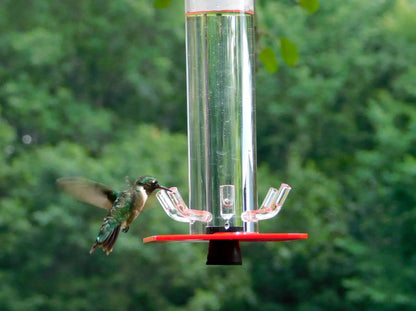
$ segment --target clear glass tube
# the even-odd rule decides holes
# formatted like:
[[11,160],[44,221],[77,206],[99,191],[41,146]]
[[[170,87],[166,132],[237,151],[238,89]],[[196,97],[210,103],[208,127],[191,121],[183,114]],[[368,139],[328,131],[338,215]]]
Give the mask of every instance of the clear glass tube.
[[209,11],[215,12],[224,11],[234,11],[249,12],[254,13],[254,0],[185,0],[185,9],[186,13],[208,12]]
[[[254,232],[258,229],[255,223],[242,223],[241,216],[225,220],[221,213],[221,185],[230,185],[234,186],[234,208],[237,215],[257,208],[256,163],[254,68],[254,0],[185,0],[186,19],[188,118],[188,149],[190,200],[189,204],[192,209],[209,211],[213,217],[208,226],[212,232],[223,229],[227,220],[230,230]],[[208,228],[200,228],[201,231]]]

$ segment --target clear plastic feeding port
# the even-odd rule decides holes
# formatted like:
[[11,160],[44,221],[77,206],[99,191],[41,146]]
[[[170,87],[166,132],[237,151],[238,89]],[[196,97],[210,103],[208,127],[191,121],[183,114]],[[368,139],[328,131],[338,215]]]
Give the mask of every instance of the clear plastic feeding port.
[[[190,209],[187,205],[176,187],[170,187],[170,191],[162,190],[159,191],[156,196],[161,205],[168,216],[173,219],[180,222],[186,222],[192,225],[196,220],[207,224],[212,220],[212,215],[209,211]],[[255,222],[272,218],[276,216],[280,211],[291,189],[291,187],[287,184],[282,184],[279,189],[271,187],[268,192],[262,204],[259,209],[250,211],[243,212],[240,216],[244,222]],[[229,221],[235,216],[235,190],[233,185],[222,185],[220,188],[220,212],[221,216],[225,221],[225,230],[228,230],[229,226]],[[192,228],[190,233],[192,234]]]
[[243,212],[241,216],[242,220],[246,222],[256,222],[256,221],[269,219],[275,217],[280,211],[291,189],[291,187],[287,184],[281,184],[281,185],[278,191],[276,188],[270,187],[270,188],[260,208],[256,210]]
[[212,215],[210,212],[206,211],[190,209],[188,207],[184,201],[181,195],[176,187],[170,187],[170,191],[162,190],[155,195],[162,206],[168,216],[177,221],[182,222],[187,222],[191,224],[196,221],[200,221],[206,223],[212,220]]

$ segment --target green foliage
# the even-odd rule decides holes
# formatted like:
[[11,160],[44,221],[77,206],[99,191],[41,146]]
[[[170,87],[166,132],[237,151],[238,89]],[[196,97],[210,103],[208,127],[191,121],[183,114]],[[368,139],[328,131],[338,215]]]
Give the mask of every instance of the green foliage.
[[287,64],[292,67],[298,62],[299,57],[296,46],[295,47],[294,43],[289,40],[285,38],[280,38],[281,50],[281,52],[283,59],[286,63]]
[[311,14],[316,12],[319,8],[319,0],[299,0],[298,2],[299,6],[307,12]]
[[[412,295],[415,288],[413,269],[415,254],[408,242],[415,237],[414,227],[408,225],[415,222],[414,170],[415,154],[414,117],[415,112],[412,77],[415,66],[414,57],[416,50],[414,34],[407,31],[414,19],[410,17],[415,8],[410,1],[384,2],[377,6],[372,6],[360,1],[339,2],[324,3],[317,14],[312,17],[304,17],[282,4],[266,3],[263,22],[270,26],[270,31],[279,31],[299,44],[301,57],[295,70],[281,69],[276,77],[259,72],[257,82],[263,89],[257,100],[258,117],[261,121],[259,128],[259,161],[266,160],[277,172],[286,171],[287,181],[294,187],[289,199],[292,205],[286,217],[298,219],[293,225],[311,235],[305,248],[298,253],[315,259],[307,263],[294,285],[303,284],[303,288],[286,292],[287,297],[293,300],[293,292],[301,292],[309,298],[305,303],[300,296],[296,298],[299,308],[304,304],[310,309],[314,306],[319,309],[412,310],[416,302]],[[285,272],[278,275],[289,283],[294,278],[285,278]],[[296,25],[289,22],[295,19],[300,22]],[[311,279],[315,288],[309,287]]]
[[277,71],[278,67],[278,63],[274,53],[272,49],[268,47],[265,47],[259,54],[259,61],[263,63],[265,67],[268,72],[273,73]]
[[169,7],[172,1],[173,0],[155,0],[154,3],[154,7],[157,8],[162,9],[160,8],[165,8]]
[[[262,26],[259,31],[257,29],[257,36],[260,42],[261,46],[265,45],[259,53],[259,61],[264,64],[267,71],[271,73],[275,73],[278,68],[278,61],[272,48],[275,41],[280,41],[280,52],[283,59],[285,63],[291,67],[295,66],[299,59],[298,49],[294,43],[288,39],[277,35],[281,31],[273,33],[265,31]],[[307,12],[311,14],[315,13],[319,8],[319,0],[291,0],[297,4],[303,9]],[[261,40],[264,36],[266,40]],[[265,41],[265,43],[261,42]]]
[[[412,310],[416,308],[415,284],[416,195],[414,189],[416,177],[416,67],[415,6],[412,0],[382,1],[338,0],[322,2],[315,15],[306,14],[289,1],[257,0],[257,20],[262,34],[259,38],[261,65],[257,73],[258,192],[260,202],[270,186],[278,187],[281,182],[288,182],[293,188],[278,218],[259,223],[261,232],[309,232],[309,240],[284,243],[242,243],[243,267],[205,267],[207,245],[179,243],[144,246],[140,239],[149,235],[188,232],[187,224],[170,221],[153,196],[149,208],[137,220],[127,234],[122,233],[111,256],[98,252],[88,255],[106,211],[77,202],[58,191],[54,181],[61,176],[83,176],[123,190],[125,176],[154,175],[166,186],[178,186],[187,201],[187,163],[185,67],[183,2],[172,0],[167,10],[158,10],[145,1],[40,1],[3,1],[0,7],[0,243],[0,310],[253,310]],[[300,0],[299,5],[311,9],[317,2]],[[271,76],[277,63],[297,66],[282,66]],[[296,43],[298,52],[282,37]]]

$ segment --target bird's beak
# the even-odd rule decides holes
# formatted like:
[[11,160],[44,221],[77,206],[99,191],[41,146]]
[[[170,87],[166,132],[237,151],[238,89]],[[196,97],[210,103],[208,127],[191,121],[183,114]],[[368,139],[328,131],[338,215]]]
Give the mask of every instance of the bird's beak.
[[168,188],[163,186],[158,185],[160,186],[157,188],[161,189],[171,192],[173,191]]

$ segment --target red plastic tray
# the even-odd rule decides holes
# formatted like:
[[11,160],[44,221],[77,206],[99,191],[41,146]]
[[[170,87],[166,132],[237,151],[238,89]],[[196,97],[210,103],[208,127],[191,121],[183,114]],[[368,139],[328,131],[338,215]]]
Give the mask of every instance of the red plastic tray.
[[144,238],[142,242],[147,243],[175,242],[202,242],[212,240],[238,240],[244,242],[271,242],[288,241],[300,239],[307,239],[309,234],[303,233],[257,233],[235,232],[228,232],[226,233],[202,234],[197,234],[161,235],[152,236]]

